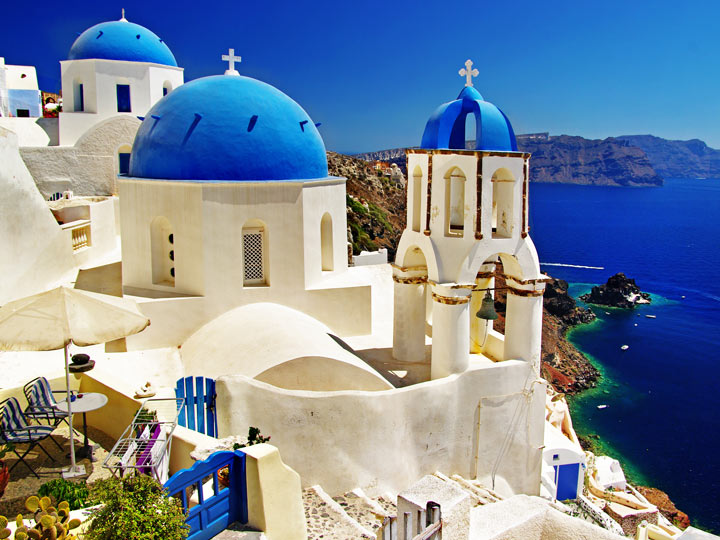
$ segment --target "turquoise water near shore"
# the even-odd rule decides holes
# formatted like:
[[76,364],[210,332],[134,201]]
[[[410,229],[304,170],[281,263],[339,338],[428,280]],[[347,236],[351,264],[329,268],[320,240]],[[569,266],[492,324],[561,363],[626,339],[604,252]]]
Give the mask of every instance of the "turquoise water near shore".
[[695,525],[720,532],[720,459],[716,450],[720,441],[720,415],[715,397],[720,387],[720,284],[717,279],[720,263],[720,180],[669,180],[663,188],[639,189],[530,184],[531,234],[542,262],[603,267],[603,270],[540,265],[544,272],[572,283],[569,291],[575,298],[619,271],[636,280],[640,289],[652,293],[652,304],[628,310],[591,306],[599,320],[570,330],[568,337],[602,371],[601,385],[570,400],[575,427],[580,434],[597,433],[606,452],[622,461],[626,475],[637,483],[655,486],[667,492],[679,508],[689,514]]

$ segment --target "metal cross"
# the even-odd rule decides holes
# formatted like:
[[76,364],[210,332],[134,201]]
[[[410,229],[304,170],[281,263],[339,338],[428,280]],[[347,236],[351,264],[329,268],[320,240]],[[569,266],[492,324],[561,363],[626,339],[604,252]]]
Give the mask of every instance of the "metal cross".
[[235,68],[235,62],[241,62],[241,56],[234,56],[234,49],[230,48],[227,55],[222,55],[222,60],[228,62],[229,64],[228,70],[225,71],[225,75],[239,75],[239,72]]
[[120,21],[126,21],[127,23],[127,19],[125,17],[125,9],[123,8],[121,9],[122,15]]
[[473,87],[472,78],[479,75],[479,71],[472,68],[473,63],[469,58],[465,63],[465,68],[459,69],[459,76],[466,76],[466,82],[465,86]]

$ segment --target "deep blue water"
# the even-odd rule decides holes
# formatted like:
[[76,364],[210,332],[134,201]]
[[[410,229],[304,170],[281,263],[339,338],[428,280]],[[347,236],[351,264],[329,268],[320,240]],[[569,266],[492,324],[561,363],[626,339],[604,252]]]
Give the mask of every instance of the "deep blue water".
[[[577,432],[599,434],[608,453],[622,460],[627,476],[666,491],[678,507],[690,515],[693,524],[720,533],[720,419],[718,403],[720,385],[720,179],[693,180],[675,179],[660,188],[619,188],[564,185],[530,184],[530,231],[542,262],[605,267],[601,270],[540,266],[547,273],[572,283],[570,292],[576,297],[620,270],[635,279],[641,290],[653,293],[653,304],[632,310],[594,308],[600,320],[569,332],[570,340],[592,359],[605,375],[600,386],[570,401]],[[620,348],[624,343],[630,347],[624,352]],[[605,404],[609,407],[597,410],[598,404]],[[646,314],[656,315],[656,319],[645,318]]]

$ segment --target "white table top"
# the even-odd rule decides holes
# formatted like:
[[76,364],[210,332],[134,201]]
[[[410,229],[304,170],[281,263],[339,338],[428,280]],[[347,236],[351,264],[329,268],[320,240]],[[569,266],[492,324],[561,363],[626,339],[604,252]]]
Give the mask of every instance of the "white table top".
[[[85,393],[77,395],[75,401],[72,402],[72,413],[82,413],[92,411],[100,408],[107,404],[108,399],[107,396],[101,393]],[[62,400],[56,404],[56,408],[66,413],[68,409],[66,400]]]

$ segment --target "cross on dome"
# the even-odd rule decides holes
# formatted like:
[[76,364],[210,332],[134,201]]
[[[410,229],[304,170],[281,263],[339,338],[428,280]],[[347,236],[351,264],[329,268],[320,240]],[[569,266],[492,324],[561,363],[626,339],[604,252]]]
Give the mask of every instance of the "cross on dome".
[[465,68],[461,68],[458,75],[466,77],[466,81],[465,86],[468,87],[473,87],[472,78],[479,75],[479,71],[472,68],[473,63],[469,58],[465,63]]
[[125,16],[125,10],[123,7],[121,10],[122,15],[120,21],[127,22],[128,22]]
[[234,49],[230,48],[227,55],[222,55],[222,60],[229,63],[228,69],[225,71],[225,75],[238,75],[239,77],[239,72],[235,68],[235,62],[241,62],[241,56],[234,56]]

